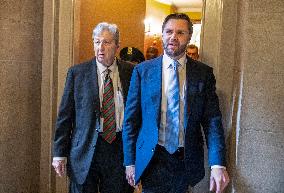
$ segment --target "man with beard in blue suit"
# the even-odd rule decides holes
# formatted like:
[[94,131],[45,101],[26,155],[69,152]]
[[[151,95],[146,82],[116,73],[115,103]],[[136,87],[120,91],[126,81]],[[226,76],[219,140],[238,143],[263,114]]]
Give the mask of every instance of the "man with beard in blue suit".
[[215,91],[215,79],[212,68],[200,62],[187,57],[185,51],[192,34],[192,24],[188,16],[184,14],[175,13],[167,16],[162,24],[162,34],[164,54],[157,58],[138,64],[133,70],[125,112],[123,127],[124,164],[126,168],[126,176],[128,183],[134,186],[141,180],[143,193],[185,193],[189,185],[194,187],[205,175],[203,140],[201,128],[203,128],[208,148],[209,166],[211,167],[210,190],[221,193],[230,181],[225,166],[225,143],[218,98]]
[[123,165],[122,136],[121,131],[124,112],[124,105],[128,91],[130,78],[133,68],[132,64],[118,60],[115,55],[119,47],[119,31],[116,25],[103,22],[98,24],[93,31],[94,50],[96,57],[90,61],[71,67],[68,72],[64,92],[59,109],[54,138],[53,162],[52,164],[57,174],[62,177],[66,172],[70,180],[69,193],[133,193],[133,188],[127,182],[125,178],[125,169]]

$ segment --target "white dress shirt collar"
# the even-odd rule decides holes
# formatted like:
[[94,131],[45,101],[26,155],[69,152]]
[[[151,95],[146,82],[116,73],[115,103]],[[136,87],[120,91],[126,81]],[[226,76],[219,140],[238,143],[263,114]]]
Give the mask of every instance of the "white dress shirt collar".
[[[164,52],[163,59],[163,63],[164,67],[168,68],[172,63],[173,65],[174,60],[171,58]],[[178,60],[178,61],[180,65],[181,68],[184,68],[186,63],[186,54],[185,54],[179,59]]]
[[110,72],[114,72],[117,66],[117,62],[116,57],[113,63],[110,67],[107,67],[99,62],[98,61],[97,59],[96,61],[98,69],[100,75],[102,76],[103,72],[104,74],[107,68],[108,69],[112,71]]

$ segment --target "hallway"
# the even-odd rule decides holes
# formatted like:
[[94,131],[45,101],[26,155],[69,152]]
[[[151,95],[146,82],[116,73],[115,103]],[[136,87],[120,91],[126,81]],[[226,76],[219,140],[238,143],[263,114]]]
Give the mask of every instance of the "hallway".
[[[203,30],[201,40],[201,60],[213,66],[217,82],[217,87],[226,135],[228,168],[231,178],[230,186],[225,193],[284,193],[284,106],[283,102],[284,94],[284,27],[283,23],[284,5],[284,0],[230,0],[226,1],[216,0],[206,0],[203,12]],[[84,45],[78,45],[78,32],[80,25],[88,25],[73,15],[75,10],[79,9],[78,3],[91,3],[91,0],[61,0],[57,1],[43,0],[1,0],[0,9],[0,90],[1,101],[0,106],[0,133],[0,168],[2,177],[0,181],[0,193],[66,193],[66,179],[58,179],[51,167],[52,139],[58,104],[62,94],[67,68],[73,65],[73,61],[78,61],[79,51]],[[129,8],[128,1],[119,2],[96,0],[94,5],[98,7],[95,12],[101,20],[106,14],[109,21],[119,22],[125,19],[117,19],[119,11]],[[136,11],[137,17],[133,17],[133,25],[138,25],[140,30],[130,32],[138,39],[123,40],[128,43],[139,42],[140,47],[143,47],[144,35],[142,20],[145,14],[145,0],[131,4],[131,9]],[[204,180],[191,193],[203,193],[208,191],[208,173]],[[127,24],[120,23],[121,27],[127,31]],[[104,5],[107,9],[98,9]],[[85,11],[91,11],[87,6]]]

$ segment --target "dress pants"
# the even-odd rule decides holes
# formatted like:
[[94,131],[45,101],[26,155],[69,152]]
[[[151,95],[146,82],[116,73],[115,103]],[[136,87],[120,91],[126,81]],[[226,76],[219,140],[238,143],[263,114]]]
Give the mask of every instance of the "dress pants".
[[141,178],[142,186],[142,193],[186,193],[189,186],[189,182],[183,158],[184,154],[184,151],[179,149],[173,154],[168,153],[166,149],[158,144],[153,157]]
[[115,140],[110,144],[107,142],[99,135],[96,146],[96,149],[94,155],[86,181],[82,184],[78,184],[75,182],[70,181],[70,185],[69,190],[70,193],[128,193],[133,193],[133,189],[127,182],[125,175],[125,169],[123,165],[123,158],[122,141],[121,132],[118,132]]

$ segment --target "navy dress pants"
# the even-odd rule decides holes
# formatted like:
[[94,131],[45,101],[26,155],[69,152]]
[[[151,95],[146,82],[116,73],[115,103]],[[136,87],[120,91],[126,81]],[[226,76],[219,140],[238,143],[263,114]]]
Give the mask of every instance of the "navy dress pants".
[[184,162],[184,151],[182,148],[177,150],[174,154],[169,154],[164,147],[157,145],[156,149],[153,157],[141,178],[142,186],[142,192],[145,193],[186,193],[189,186],[189,182]]
[[70,181],[70,185],[69,190],[70,193],[99,193],[97,192],[104,193],[133,193],[133,189],[127,182],[125,175],[125,169],[123,165],[123,158],[122,141],[121,132],[118,132],[115,141],[110,144],[107,142],[99,135],[96,146],[96,149],[94,155],[88,175],[84,183],[82,184],[77,184],[76,182]]

